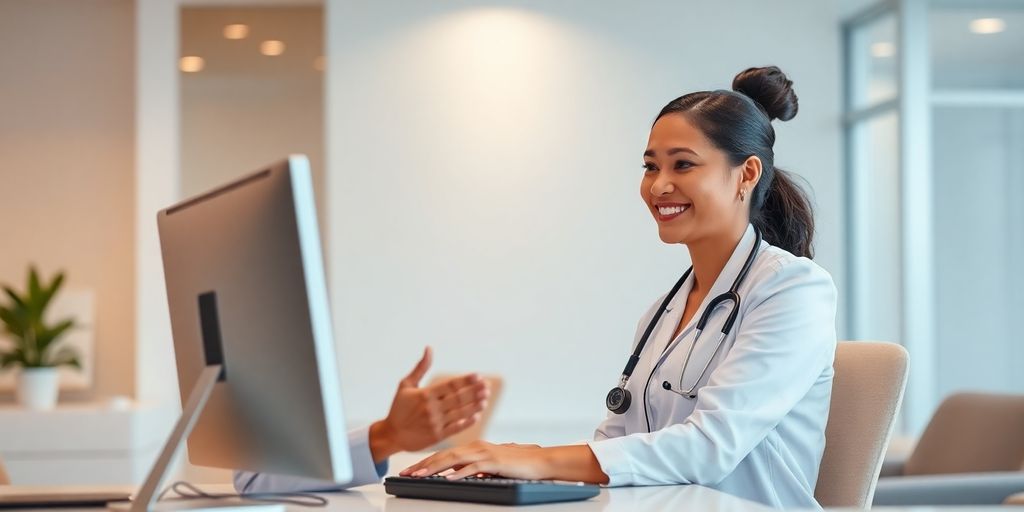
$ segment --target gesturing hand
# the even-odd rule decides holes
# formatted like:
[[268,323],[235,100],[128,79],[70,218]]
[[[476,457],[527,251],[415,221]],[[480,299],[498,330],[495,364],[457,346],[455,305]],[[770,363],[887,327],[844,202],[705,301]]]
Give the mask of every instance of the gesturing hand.
[[375,462],[380,462],[398,451],[415,451],[424,449],[474,424],[480,417],[479,413],[484,409],[489,393],[484,380],[478,374],[469,374],[446,380],[424,388],[419,387],[419,383],[431,366],[432,350],[427,346],[421,359],[410,373],[401,380],[386,418],[373,424],[370,429],[370,448]]

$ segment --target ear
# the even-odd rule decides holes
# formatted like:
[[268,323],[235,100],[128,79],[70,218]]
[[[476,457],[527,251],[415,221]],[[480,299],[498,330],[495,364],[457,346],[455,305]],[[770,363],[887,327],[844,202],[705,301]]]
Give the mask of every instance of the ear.
[[746,159],[740,167],[741,173],[740,187],[747,192],[749,197],[759,181],[762,173],[762,162],[758,156],[752,155]]

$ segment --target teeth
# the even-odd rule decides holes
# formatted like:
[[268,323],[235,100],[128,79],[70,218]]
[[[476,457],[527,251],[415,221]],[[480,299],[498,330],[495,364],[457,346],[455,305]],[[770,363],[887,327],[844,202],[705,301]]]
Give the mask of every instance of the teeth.
[[682,212],[689,208],[689,205],[685,206],[675,206],[667,207],[663,206],[658,208],[659,214],[667,216],[677,214]]

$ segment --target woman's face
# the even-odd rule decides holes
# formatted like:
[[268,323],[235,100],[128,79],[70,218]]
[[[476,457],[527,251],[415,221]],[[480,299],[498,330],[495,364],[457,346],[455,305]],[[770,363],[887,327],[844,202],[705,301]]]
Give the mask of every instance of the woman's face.
[[[657,222],[660,237],[664,243],[692,244],[706,237],[734,232],[736,227],[747,223],[751,184],[743,179],[743,169],[750,161],[735,167],[731,166],[726,154],[714,146],[697,127],[690,123],[684,115],[676,113],[663,116],[653,125],[644,157],[644,174],[641,184],[641,196]],[[740,201],[740,186],[745,186],[746,203]]]

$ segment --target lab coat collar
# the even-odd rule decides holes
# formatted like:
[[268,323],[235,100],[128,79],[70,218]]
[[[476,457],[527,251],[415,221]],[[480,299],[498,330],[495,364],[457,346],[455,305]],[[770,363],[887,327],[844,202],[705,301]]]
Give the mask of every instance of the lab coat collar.
[[[696,314],[690,323],[695,323],[697,319],[703,312],[713,298],[728,291],[742,268],[756,238],[753,226],[749,223],[745,231],[722,271],[717,278],[710,291],[703,300]],[[667,307],[665,312],[669,312],[677,308],[681,311],[685,308],[686,299],[695,281],[695,277],[691,271],[691,274]],[[689,329],[689,324],[685,327]]]

